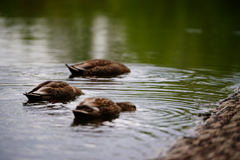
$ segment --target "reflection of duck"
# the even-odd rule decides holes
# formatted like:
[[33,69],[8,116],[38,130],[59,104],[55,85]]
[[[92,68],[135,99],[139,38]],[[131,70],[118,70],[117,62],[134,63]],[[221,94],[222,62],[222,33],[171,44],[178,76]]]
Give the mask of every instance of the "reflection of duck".
[[94,59],[92,60],[91,60],[76,64],[69,66],[67,63],[66,65],[73,75],[80,76],[114,76],[130,72],[130,69],[128,68],[124,65],[120,63],[113,61],[106,60],[102,59]]
[[73,86],[72,86],[65,82],[61,81],[46,81],[39,84],[39,85],[34,88],[29,92],[24,93],[24,94],[29,100],[29,102],[44,101],[58,102],[61,101],[61,102],[66,101],[73,100],[76,96],[83,95],[83,92],[79,89]]
[[[106,120],[100,119],[86,119],[74,118],[73,122],[72,122],[71,126],[76,126],[81,125],[83,126],[91,124],[89,125],[93,126],[97,127],[102,125],[102,123]],[[113,119],[109,119],[110,123]]]
[[98,119],[96,118],[103,119],[107,119],[116,118],[122,110],[123,111],[135,111],[136,109],[135,105],[129,102],[121,102],[115,103],[109,99],[105,98],[86,98],[75,108],[77,109],[72,110],[73,114],[74,114],[75,118],[82,119]]

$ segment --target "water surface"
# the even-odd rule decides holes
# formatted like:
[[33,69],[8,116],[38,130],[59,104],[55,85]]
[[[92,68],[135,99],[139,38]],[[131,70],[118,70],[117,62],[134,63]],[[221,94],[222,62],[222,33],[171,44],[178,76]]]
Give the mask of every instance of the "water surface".
[[[103,160],[128,160],[151,159],[163,154],[172,146],[176,139],[183,136],[194,135],[194,127],[202,122],[196,114],[206,112],[209,108],[216,107],[216,102],[224,98],[240,85],[239,58],[240,31],[238,19],[239,12],[235,7],[235,2],[226,4],[222,2],[205,5],[199,1],[197,4],[187,3],[176,3],[179,5],[173,5],[166,1],[151,3],[145,3],[140,0],[137,7],[133,1],[122,1],[97,3],[81,1],[63,1],[57,4],[52,1],[30,3],[26,0],[19,3],[18,10],[8,1],[1,1],[0,14],[0,121],[0,159],[7,159],[11,160],[28,159],[71,160],[76,159]],[[120,117],[111,121],[87,123],[77,123],[71,111],[82,100],[88,97],[105,97],[117,102],[128,101],[137,105],[137,111],[121,113]],[[27,103],[27,98],[22,94],[30,90],[38,84],[47,80],[61,80],[82,89],[85,94],[68,103]],[[94,58],[103,58],[120,61],[131,69],[131,73],[111,78],[69,78],[70,74],[64,63],[70,64]],[[199,12],[204,9],[210,15],[207,17]],[[192,7],[200,7],[193,11]]]

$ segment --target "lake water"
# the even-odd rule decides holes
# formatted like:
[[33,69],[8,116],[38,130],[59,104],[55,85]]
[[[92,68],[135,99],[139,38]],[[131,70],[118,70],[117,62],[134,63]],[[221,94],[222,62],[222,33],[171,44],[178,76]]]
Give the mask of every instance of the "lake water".
[[[15,6],[10,4],[14,2],[2,0],[0,4],[0,122],[0,159],[17,160],[67,160],[83,159],[88,160],[142,160],[155,158],[163,154],[173,145],[177,138],[194,135],[195,126],[202,123],[201,119],[197,114],[206,112],[211,108],[216,107],[219,100],[225,98],[240,86],[240,34],[239,11],[236,6],[237,2],[221,2],[211,3],[207,5],[199,1],[195,4],[190,2],[186,3],[175,1],[176,5],[166,1],[147,3],[143,1],[104,1],[100,3],[96,1],[38,1],[34,2],[26,0],[22,1],[16,1]],[[105,97],[117,102],[128,101],[137,105],[137,111],[121,113],[119,118],[110,121],[86,123],[77,123],[70,109],[74,109],[79,102],[88,97]],[[29,91],[38,84],[47,80],[60,80],[82,89],[85,94],[68,103],[27,103],[27,99],[22,93]],[[67,63],[71,64],[95,58],[99,58],[120,61],[131,69],[131,73],[112,78],[69,78],[70,73],[64,64]],[[200,14],[203,9],[209,15]],[[192,10],[195,6],[197,10]]]

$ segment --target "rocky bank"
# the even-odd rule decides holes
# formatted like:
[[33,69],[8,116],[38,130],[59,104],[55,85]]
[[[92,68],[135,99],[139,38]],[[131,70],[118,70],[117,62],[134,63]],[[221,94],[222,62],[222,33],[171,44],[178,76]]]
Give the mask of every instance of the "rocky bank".
[[166,157],[159,158],[159,160],[240,160],[240,91],[236,92],[229,97],[220,102],[220,105],[216,109],[212,109],[209,111],[210,113],[206,118],[204,124],[197,127],[196,131],[197,135],[196,137],[185,137],[177,141],[175,145],[173,146],[165,156]]

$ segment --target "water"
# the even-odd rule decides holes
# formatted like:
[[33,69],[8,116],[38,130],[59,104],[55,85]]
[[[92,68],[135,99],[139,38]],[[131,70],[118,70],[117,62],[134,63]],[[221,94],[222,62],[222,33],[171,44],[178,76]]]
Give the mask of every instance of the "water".
[[[139,160],[155,158],[163,154],[173,145],[177,138],[194,134],[194,128],[202,121],[196,114],[206,112],[209,108],[216,107],[216,102],[224,98],[240,85],[239,45],[240,39],[239,32],[238,11],[234,4],[210,3],[211,9],[203,5],[196,10],[207,9],[210,15],[206,21],[195,21],[205,16],[194,11],[185,3],[178,4],[179,8],[166,1],[157,2],[158,6],[140,1],[137,8],[132,1],[120,1],[112,2],[108,1],[93,6],[93,2],[77,1],[65,1],[58,3],[52,1],[31,3],[32,7],[28,7],[29,1],[25,0],[19,4],[18,10],[8,1],[1,1],[0,10],[0,116],[0,159],[19,160],[35,159],[64,160],[68,159],[109,160]],[[117,102],[128,101],[137,105],[137,111],[122,113],[119,118],[111,121],[84,123],[75,122],[71,111],[79,102],[88,97],[105,97]],[[29,104],[23,93],[29,91],[38,84],[47,80],[61,80],[80,88],[86,94],[69,103],[37,103]],[[70,64],[94,58],[103,58],[120,61],[131,69],[131,73],[112,78],[69,78],[70,74],[64,63]],[[217,19],[218,15],[225,15],[226,19]],[[126,12],[120,11],[123,6]],[[169,8],[176,11],[170,13]],[[160,13],[158,8],[162,8]],[[55,8],[51,7],[53,3]]]

